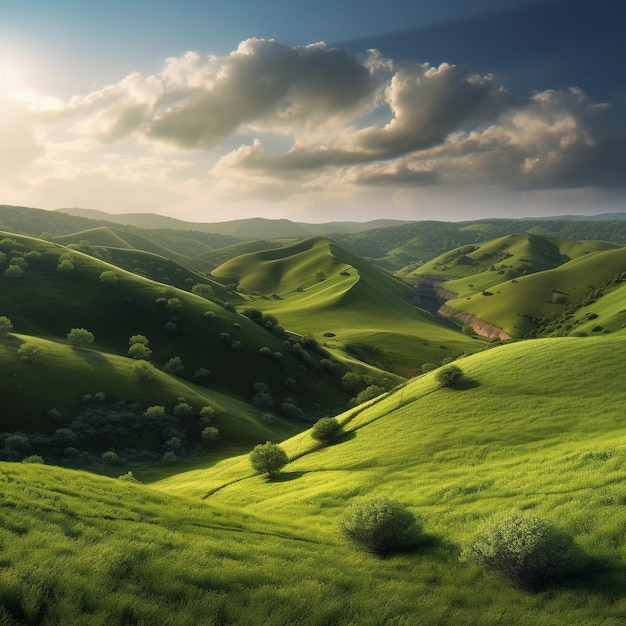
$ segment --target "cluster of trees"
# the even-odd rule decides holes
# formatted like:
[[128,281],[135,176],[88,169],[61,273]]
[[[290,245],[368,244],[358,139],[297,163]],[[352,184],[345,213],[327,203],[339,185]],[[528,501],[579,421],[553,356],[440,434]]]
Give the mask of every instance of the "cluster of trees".
[[213,406],[193,407],[182,397],[171,407],[157,405],[142,407],[137,404],[121,400],[111,400],[102,392],[83,395],[80,411],[71,421],[65,420],[58,410],[50,409],[47,415],[52,433],[0,433],[0,460],[16,461],[35,454],[45,458],[60,458],[68,462],[92,463],[101,461],[109,465],[155,463],[172,464],[185,457],[199,455],[205,450],[216,445],[220,439],[219,429],[213,424],[216,414]]

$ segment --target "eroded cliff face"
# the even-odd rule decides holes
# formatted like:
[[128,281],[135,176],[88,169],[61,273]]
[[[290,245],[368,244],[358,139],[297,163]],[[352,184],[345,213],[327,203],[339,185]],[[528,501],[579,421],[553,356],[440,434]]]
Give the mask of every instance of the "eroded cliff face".
[[453,319],[462,325],[469,325],[477,335],[489,338],[495,338],[503,340],[511,339],[511,336],[498,327],[482,320],[469,313],[454,308],[446,304],[447,301],[457,299],[459,295],[446,289],[441,285],[451,278],[443,276],[423,276],[413,284],[419,297],[425,297],[434,298],[444,302],[437,311],[437,315],[446,319]]
[[445,301],[452,300],[458,298],[458,294],[450,291],[442,287],[442,284],[451,279],[447,277],[437,276],[425,276],[420,278],[419,282],[413,282],[414,286],[419,296],[428,297],[433,297]]
[[469,313],[454,308],[446,304],[440,306],[439,313],[443,316],[456,319],[463,325],[470,325],[476,334],[484,337],[505,340],[513,338],[500,328],[494,325],[488,323],[476,317]]

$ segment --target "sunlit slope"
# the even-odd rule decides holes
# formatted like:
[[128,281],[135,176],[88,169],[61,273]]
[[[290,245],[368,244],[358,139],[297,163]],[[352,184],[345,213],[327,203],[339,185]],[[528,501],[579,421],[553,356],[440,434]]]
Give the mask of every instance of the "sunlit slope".
[[[405,375],[426,362],[439,362],[446,357],[472,352],[480,348],[479,343],[437,323],[431,314],[408,303],[416,295],[413,289],[360,257],[327,239],[315,238],[275,250],[245,255],[232,260],[216,269],[212,274],[223,279],[236,281],[249,293],[273,294],[270,298],[257,298],[250,304],[276,316],[283,325],[296,332],[313,334],[333,348],[357,350],[358,356],[379,366]],[[367,346],[373,347],[367,355]]]
[[[99,248],[123,249],[149,253],[162,258],[164,262],[175,263],[195,272],[202,272],[209,269],[209,265],[200,258],[184,255],[168,249],[149,239],[137,234],[102,226],[84,231],[56,237],[53,240],[64,245],[76,245],[85,244]],[[132,269],[130,266],[125,268]]]
[[484,292],[447,302],[449,306],[469,313],[501,328],[514,337],[522,337],[535,327],[532,319],[543,320],[562,316],[567,305],[579,303],[606,283],[626,270],[626,246],[615,249],[589,253],[574,259],[553,270],[548,270],[502,282],[494,281]]
[[[565,456],[572,467],[584,466],[587,453],[607,452],[607,458],[626,456],[626,421],[622,411],[626,390],[620,386],[607,393],[607,383],[621,368],[626,354],[626,337],[613,335],[591,338],[560,338],[529,340],[499,347],[458,360],[466,381],[456,390],[441,388],[432,372],[338,417],[346,434],[333,445],[323,449],[305,432],[282,444],[293,460],[284,470],[298,480],[264,486],[243,456],[223,463],[223,467],[197,474],[197,479],[186,479],[184,474],[155,485],[166,489],[171,488],[201,496],[220,486],[224,487],[209,498],[234,503],[247,492],[247,507],[254,509],[253,503],[276,498],[276,507],[283,497],[305,502],[327,493],[337,495],[387,491],[417,505],[440,506],[458,499],[459,504],[485,499],[495,505],[494,499],[504,497],[517,498],[521,492],[537,506],[546,494],[546,485],[559,482],[563,476],[550,474],[550,467],[527,483],[531,473],[542,462],[559,466]],[[488,488],[470,489],[494,472]],[[496,475],[509,467],[523,475]],[[464,498],[462,486],[466,485],[471,498]],[[528,470],[521,469],[522,462],[532,463]],[[582,478],[574,472],[568,479]]]
[[571,260],[598,251],[611,250],[619,248],[618,244],[601,241],[583,241],[543,237],[535,234],[525,234],[510,235],[482,243],[456,248],[411,271],[399,272],[407,281],[414,282],[425,276],[441,276],[447,279],[445,285],[448,290],[458,293],[462,297],[473,294],[504,280],[559,267]]
[[[339,381],[329,374],[321,372],[299,376],[301,363],[294,355],[285,353],[281,362],[259,356],[259,348],[267,346],[273,352],[284,352],[282,340],[247,319],[207,299],[135,275],[76,251],[36,239],[13,236],[6,246],[8,255],[36,252],[39,256],[29,259],[21,277],[10,277],[0,271],[0,315],[8,316],[13,323],[15,332],[63,341],[71,328],[85,328],[95,335],[96,347],[115,354],[126,355],[131,335],[142,334],[148,338],[154,365],[162,368],[171,357],[179,356],[183,363],[182,378],[192,380],[197,369],[205,369],[211,372],[207,385],[214,389],[251,401],[253,383],[260,382],[267,384],[278,402],[289,394],[305,405],[340,406],[347,398],[339,389]],[[71,271],[59,271],[60,259],[71,259]],[[289,393],[283,385],[287,377],[299,383]],[[102,272],[112,272],[115,279],[102,281]],[[8,256],[3,267],[7,269]]]
[[[626,420],[623,414],[626,391],[622,386],[606,387],[622,369],[626,351],[626,337],[611,336],[595,338],[560,338],[514,343],[459,360],[467,378],[464,387],[454,390],[440,388],[431,373],[371,404],[340,416],[346,434],[330,446],[320,447],[306,432],[282,444],[293,460],[274,482],[253,474],[247,457],[232,458],[204,472],[185,473],[153,485],[163,490],[190,495],[211,504],[233,506],[251,514],[263,513],[275,519],[277,524],[294,522],[313,538],[336,538],[339,518],[352,501],[367,496],[388,496],[399,500],[421,517],[437,548],[421,550],[416,554],[394,560],[417,588],[431,583],[437,599],[459,607],[457,612],[443,620],[431,603],[434,597],[420,592],[419,613],[426,623],[500,624],[504,622],[531,624],[592,624],[603,618],[613,625],[624,609],[622,573],[626,564],[623,484],[626,479]],[[458,551],[486,518],[497,513],[524,509],[531,511],[572,535],[587,557],[611,564],[588,572],[590,577],[536,596],[508,590],[506,585],[458,561]]]
[[[200,624],[310,623],[311,601],[318,607],[318,619],[344,617],[346,621],[357,612],[345,605],[349,596],[340,583],[362,559],[343,546],[311,543],[284,524],[279,530],[265,518],[155,492],[143,486],[83,473],[38,465],[0,463],[3,503],[0,530],[3,568],[0,578],[0,620],[7,625],[34,624],[103,626],[109,624],[176,624],[182,626],[196,626]],[[312,568],[317,559],[333,565]]]
[[242,255],[281,247],[284,245],[276,241],[255,240],[251,240],[205,252],[198,255],[199,258],[207,262],[214,269],[230,260]]
[[[626,479],[626,427],[623,416],[624,388],[607,395],[606,384],[620,368],[626,355],[626,337],[611,336],[595,338],[563,338],[511,344],[460,360],[469,381],[460,390],[440,389],[430,374],[373,403],[340,416],[348,434],[332,445],[320,449],[305,432],[283,444],[293,459],[274,482],[252,474],[247,456],[229,459],[203,472],[185,473],[146,487],[47,467],[0,464],[4,503],[0,531],[3,548],[2,597],[4,623],[110,623],[374,625],[386,623],[488,626],[506,623],[545,626],[565,624],[620,626],[625,611],[623,574],[626,564],[623,484]],[[459,559],[459,550],[483,519],[498,511],[530,510],[570,534],[590,561],[587,577],[569,580],[540,593],[523,592]],[[337,524],[350,502],[373,494],[397,498],[423,519],[430,541],[414,552],[378,559],[345,542]]]

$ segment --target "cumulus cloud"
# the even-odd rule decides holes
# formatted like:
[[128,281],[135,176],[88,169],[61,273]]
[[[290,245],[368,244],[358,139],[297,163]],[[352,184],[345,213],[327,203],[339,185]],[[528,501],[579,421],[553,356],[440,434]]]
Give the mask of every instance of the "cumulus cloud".
[[[373,50],[359,56],[321,44],[291,47],[272,40],[250,39],[226,56],[203,56],[194,52],[168,59],[162,71],[149,77],[133,71],[120,82],[64,102],[29,93],[7,105],[0,122],[0,165],[3,172],[27,165],[48,151],[48,176],[63,167],[66,179],[70,172],[147,185],[175,185],[189,193],[217,189],[225,198],[248,194],[272,199],[327,189],[348,195],[350,189],[393,187],[400,189],[477,184],[523,189],[623,187],[626,162],[626,140],[612,136],[611,106],[592,102],[580,89],[549,90],[529,95],[509,93],[502,82],[491,75],[477,75],[469,67],[408,61],[398,64]],[[143,167],[152,173],[146,178],[139,178]]]

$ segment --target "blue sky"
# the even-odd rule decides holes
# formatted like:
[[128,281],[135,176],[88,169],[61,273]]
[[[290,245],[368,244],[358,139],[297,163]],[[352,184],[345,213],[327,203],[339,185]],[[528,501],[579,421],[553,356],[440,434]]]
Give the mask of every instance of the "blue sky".
[[626,48],[621,31],[626,12],[620,0],[518,0],[326,1],[138,1],[90,3],[67,0],[0,0],[0,203],[49,208],[80,206],[114,212],[156,212],[194,221],[218,221],[258,215],[304,221],[363,220],[387,217],[406,219],[472,219],[477,217],[623,211],[626,162]]

